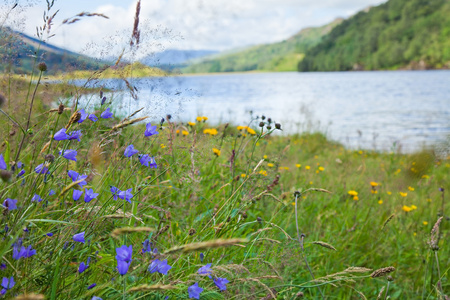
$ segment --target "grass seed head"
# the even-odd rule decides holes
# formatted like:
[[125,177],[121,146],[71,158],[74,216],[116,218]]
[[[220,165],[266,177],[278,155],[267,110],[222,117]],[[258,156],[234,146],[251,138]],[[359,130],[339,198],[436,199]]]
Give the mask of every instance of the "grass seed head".
[[442,221],[443,217],[440,217],[437,221],[433,227],[431,231],[430,239],[428,242],[428,244],[433,251],[438,251],[439,249],[439,245],[438,247],[440,237],[439,234],[439,230],[440,224]]
[[382,277],[396,270],[395,269],[395,268],[391,266],[389,267],[387,267],[376,270],[370,275],[373,278]]

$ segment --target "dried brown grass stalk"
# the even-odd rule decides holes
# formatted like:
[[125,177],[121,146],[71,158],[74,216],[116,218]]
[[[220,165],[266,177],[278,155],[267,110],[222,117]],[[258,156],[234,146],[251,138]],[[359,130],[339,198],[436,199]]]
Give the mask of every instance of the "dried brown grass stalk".
[[45,296],[41,294],[37,294],[31,293],[33,294],[28,294],[20,295],[14,298],[16,300],[41,300],[45,299]]
[[144,120],[148,118],[148,116],[144,117],[142,117],[134,119],[118,124],[113,127],[112,127],[111,131],[116,131],[120,129],[128,126],[133,124]]
[[370,275],[373,278],[382,277],[396,270],[395,269],[395,268],[391,266],[389,267],[387,267],[376,270]]
[[260,238],[255,241],[256,242],[260,242],[258,241],[264,242],[262,241],[267,241],[271,243],[281,244],[281,241],[275,240],[276,239],[264,238]]
[[59,197],[61,197],[68,191],[80,183],[84,181],[85,181],[85,179],[81,179],[77,181],[75,181],[71,183],[63,189],[59,195]]
[[[55,109],[51,109],[46,112],[47,113],[59,112],[59,108],[53,108]],[[64,111],[69,111],[72,109],[70,108],[64,108]]]
[[171,290],[176,289],[176,287],[171,285],[163,285],[157,284],[155,285],[142,285],[134,287],[128,290],[128,292],[137,292],[156,291],[160,291]]
[[122,228],[117,228],[112,231],[111,234],[112,237],[117,238],[121,235],[124,234],[140,232],[154,232],[155,230],[154,228],[146,227],[124,227]]
[[42,154],[47,150],[51,143],[51,141],[50,141],[46,143],[43,147],[40,152],[40,154]]
[[337,251],[336,248],[329,244],[321,241],[315,241],[311,243],[314,244],[315,244],[320,246],[326,248],[336,251]]
[[383,286],[379,293],[377,297],[377,300],[379,300],[383,299],[383,293],[385,289],[385,286]]
[[265,227],[267,228],[262,228],[251,234],[250,233],[250,237],[252,236],[268,230],[270,230],[273,228],[269,227]]
[[74,112],[71,116],[68,123],[65,127],[67,129],[74,123],[78,121],[81,117],[81,115],[78,110]]
[[243,246],[237,243],[244,243],[248,242],[248,239],[235,238],[233,239],[221,239],[213,240],[205,242],[193,243],[181,246],[171,248],[163,253],[165,255],[181,252],[184,253],[208,249],[218,248],[238,245],[239,246]]

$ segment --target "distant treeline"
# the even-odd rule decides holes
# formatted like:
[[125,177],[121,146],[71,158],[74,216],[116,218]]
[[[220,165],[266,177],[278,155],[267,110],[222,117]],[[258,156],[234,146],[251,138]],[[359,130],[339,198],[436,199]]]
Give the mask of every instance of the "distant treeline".
[[298,71],[333,71],[391,69],[407,68],[412,69],[441,68],[450,68],[450,0],[391,0],[381,5],[361,12],[351,18],[344,21],[323,38],[321,42],[307,51],[305,57],[298,65]]

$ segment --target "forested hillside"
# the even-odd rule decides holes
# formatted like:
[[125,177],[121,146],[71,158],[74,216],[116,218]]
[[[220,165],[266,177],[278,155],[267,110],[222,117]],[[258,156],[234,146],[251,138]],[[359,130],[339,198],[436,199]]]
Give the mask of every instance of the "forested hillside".
[[330,71],[392,69],[404,68],[409,69],[450,68],[450,0],[391,0],[367,11],[362,11],[338,25],[318,44],[307,51],[305,57],[298,65],[298,71]]

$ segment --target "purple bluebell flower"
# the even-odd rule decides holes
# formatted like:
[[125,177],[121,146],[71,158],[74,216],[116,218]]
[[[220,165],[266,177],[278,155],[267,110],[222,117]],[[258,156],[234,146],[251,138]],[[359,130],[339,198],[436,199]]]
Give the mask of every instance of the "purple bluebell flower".
[[141,164],[141,165],[146,166],[148,167],[151,160],[150,156],[147,154],[143,155],[141,155],[139,160]]
[[73,240],[77,242],[85,243],[85,233],[83,230],[83,232],[75,234],[74,236],[73,234]]
[[147,123],[146,125],[146,129],[144,133],[145,136],[148,137],[152,136],[153,135],[160,134],[158,133],[160,132],[156,131],[157,127],[156,125],[152,126],[151,123]]
[[131,188],[125,191],[120,191],[118,195],[119,198],[127,201],[131,204],[131,199],[133,196],[132,192],[131,194],[132,189]]
[[116,248],[116,253],[117,267],[120,275],[124,275],[127,273],[132,260],[132,245],[128,246],[124,245],[120,246],[122,247]]
[[134,149],[134,147],[131,143],[131,145],[127,146],[124,152],[124,156],[126,157],[130,157],[138,153],[139,153],[139,151]]
[[5,263],[1,263],[0,266],[0,270],[5,270],[7,267]]
[[154,157],[151,157],[150,164],[150,168],[157,168],[157,165],[155,160]]
[[104,300],[102,298],[95,296],[93,296],[91,300]]
[[5,170],[7,169],[7,166],[2,153],[1,155],[0,153],[0,169]]
[[113,195],[113,199],[116,200],[118,199],[118,196],[121,191],[116,187],[114,186],[110,186],[110,190]]
[[27,247],[21,246],[21,241],[18,241],[20,242],[14,244],[13,247],[13,259],[17,260],[21,258],[26,258],[36,255],[36,250],[31,248],[33,247],[30,245]]
[[440,187],[439,190],[440,192],[444,192],[444,188],[442,187]]
[[43,164],[38,165],[35,169],[35,172],[38,174],[44,174],[48,173],[48,167]]
[[56,193],[52,188],[49,192],[49,196],[55,195]]
[[152,243],[147,239],[142,243],[143,245],[142,253],[146,253],[146,252],[150,253],[152,252],[151,245],[152,247]]
[[85,189],[85,194],[84,201],[87,203],[91,201],[91,200],[96,198],[99,194],[98,193],[94,193],[93,189]]
[[36,194],[32,197],[31,201],[33,202],[34,201],[41,202],[43,199],[37,194]]
[[212,264],[210,263],[198,269],[198,274],[203,275],[205,275],[209,277],[210,278],[211,278],[212,270],[211,271],[211,266]]
[[199,299],[200,298],[200,294],[203,290],[203,288],[199,287],[197,282],[192,285],[193,286],[188,287],[188,290],[189,298]]
[[[73,183],[75,181],[83,180],[81,179],[85,179],[89,176],[85,175],[81,175],[76,172],[77,171],[69,170],[68,172],[68,176],[72,179]],[[88,183],[85,181],[83,181],[78,184],[81,188],[82,187]]]
[[26,226],[24,229],[23,227],[23,231],[27,233],[29,232],[29,230]]
[[50,232],[46,234],[46,236],[51,237],[55,234],[52,233]]
[[7,208],[9,210],[13,210],[17,209],[17,201],[19,200],[7,198],[6,199],[3,203],[3,206]]
[[12,289],[14,287],[15,283],[13,276],[12,276],[8,279],[7,277],[4,277],[2,278],[1,287],[4,288],[0,291],[0,295],[4,295],[7,291],[8,290]]
[[17,174],[17,177],[20,177],[24,175],[26,171],[23,169]]
[[77,152],[76,150],[68,149],[67,150],[61,151],[58,153],[61,155],[65,158],[69,160],[76,161],[77,161],[76,156],[77,156]]
[[96,285],[96,283],[92,283],[94,284],[89,285],[87,289],[89,290],[90,289],[94,288]]
[[25,166],[24,165],[20,160],[17,164],[17,166],[20,170],[21,169]]
[[9,229],[8,225],[5,225],[5,232],[6,234],[9,230]]
[[101,102],[101,106],[103,106],[107,98],[106,97],[106,96],[102,98]]
[[99,119],[98,118],[95,114],[91,114],[87,117],[93,122],[95,122]]
[[161,261],[158,259],[156,259],[150,263],[148,270],[151,274],[152,273],[158,272],[164,275],[167,275],[167,272],[172,268],[169,264],[168,266],[167,260]]
[[200,261],[203,263],[204,258],[204,254],[202,253],[200,253]]
[[83,193],[83,191],[74,189],[73,192],[73,199],[74,201],[78,201]]
[[80,109],[82,110],[79,110],[80,116],[81,114],[79,121],[78,119],[78,123],[80,123],[84,122],[88,115],[87,114],[84,109]]
[[67,129],[63,128],[62,129],[55,133],[54,135],[54,139],[58,141],[65,140],[67,140],[69,136],[67,135],[66,130]]
[[226,289],[226,284],[230,282],[225,278],[216,278],[213,280],[215,284],[221,291],[225,291]]
[[82,135],[81,130],[76,130],[78,131],[74,131],[69,134],[68,139],[69,140],[76,140],[80,141],[80,139]]
[[89,266],[90,265],[83,263],[85,262],[81,262],[79,266],[78,271],[80,274],[84,272]]
[[101,114],[101,118],[106,119],[111,118],[113,117],[113,113],[110,112],[110,108],[108,108],[102,113]]

